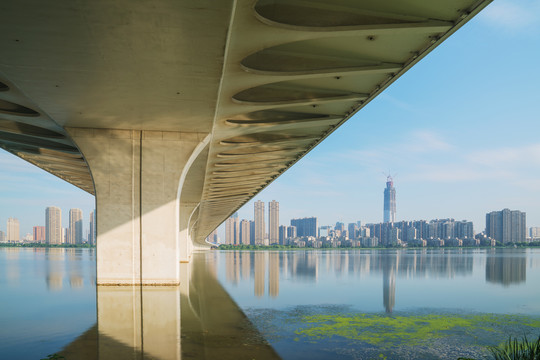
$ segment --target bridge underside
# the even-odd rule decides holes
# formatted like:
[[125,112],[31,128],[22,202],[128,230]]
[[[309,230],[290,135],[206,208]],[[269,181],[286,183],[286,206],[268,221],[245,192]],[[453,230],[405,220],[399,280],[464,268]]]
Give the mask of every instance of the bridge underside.
[[188,260],[194,247],[208,247],[203,240],[212,230],[297,161],[488,4],[491,0],[393,0],[385,1],[249,0],[57,1],[45,4],[37,0],[6,0],[0,6],[0,147],[97,196],[98,280],[100,284],[176,284],[179,280],[179,260]]

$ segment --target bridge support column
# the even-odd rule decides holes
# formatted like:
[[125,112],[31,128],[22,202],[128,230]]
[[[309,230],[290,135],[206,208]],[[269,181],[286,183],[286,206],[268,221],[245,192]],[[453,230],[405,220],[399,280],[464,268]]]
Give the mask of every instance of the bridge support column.
[[206,134],[173,132],[128,130],[69,128],[67,130],[85,157],[91,171],[95,187],[97,224],[97,285],[179,285],[179,273],[180,249],[191,245],[179,243],[190,238],[180,239],[179,219],[187,215],[178,213],[182,210],[179,204],[179,184],[185,167],[190,165],[190,158]]

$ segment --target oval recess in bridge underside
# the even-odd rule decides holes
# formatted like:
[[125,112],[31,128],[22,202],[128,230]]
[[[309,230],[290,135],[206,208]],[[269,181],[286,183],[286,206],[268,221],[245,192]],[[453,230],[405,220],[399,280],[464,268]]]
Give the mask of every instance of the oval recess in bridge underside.
[[276,168],[268,168],[264,169],[249,169],[230,172],[218,172],[220,173],[213,172],[214,177],[225,178],[240,178],[245,176],[262,175],[271,175],[277,173],[279,170]]
[[35,117],[40,115],[39,113],[31,109],[15,103],[8,101],[0,99],[0,113],[8,114],[12,115],[23,116]]
[[251,171],[248,173],[242,173],[234,174],[236,173],[226,174],[213,174],[212,179],[215,181],[225,180],[236,179],[242,179],[248,177],[246,176],[253,177],[269,177],[278,173],[275,171]]
[[247,185],[251,184],[255,186],[258,185],[272,177],[267,174],[263,175],[258,175],[249,177],[249,181],[245,181],[245,175],[242,179],[234,178],[215,178],[215,177],[211,180],[211,184],[222,185],[232,185],[230,184],[237,185]]
[[295,147],[290,147],[284,148],[278,147],[278,148],[266,146],[262,146],[258,147],[251,147],[236,149],[232,151],[226,151],[218,153],[216,157],[242,157],[254,155],[260,155],[265,154],[274,155],[278,153],[296,153],[302,151],[302,149]]
[[7,91],[9,90],[9,86],[5,84],[2,82],[0,82],[0,91]]
[[40,163],[41,164],[60,164],[69,166],[71,168],[88,169],[86,162],[82,159],[69,158],[61,157],[54,157],[41,154],[34,154],[29,153],[26,155],[21,156],[27,160]]
[[368,96],[367,94],[331,89],[324,89],[312,87],[305,87],[295,86],[285,82],[279,82],[277,83],[267,84],[247,89],[238,93],[233,96],[233,100],[240,104],[263,105],[282,105],[293,104],[310,103],[322,101],[341,101],[366,99]]
[[237,136],[219,141],[221,145],[261,145],[270,144],[293,141],[296,142],[310,141],[319,137],[311,136],[304,136],[294,135],[286,133],[275,133],[264,132],[260,133],[256,133],[245,135]]
[[228,186],[214,186],[212,185],[208,191],[210,193],[220,192],[225,191],[229,191],[233,189],[237,191],[251,191],[255,190],[256,186],[253,186],[253,184],[243,185],[239,185],[235,184],[234,186],[231,186],[231,184],[226,185]]
[[40,127],[27,124],[10,120],[0,119],[0,131],[8,132],[10,133],[24,135],[34,136],[48,138],[59,139],[64,138],[64,135],[54,131]]
[[282,164],[284,159],[283,157],[259,157],[254,156],[247,159],[238,159],[237,161],[233,161],[219,162],[215,163],[214,166],[219,167],[232,167],[247,166],[259,164],[271,164],[273,163],[278,164]]
[[255,166],[251,165],[231,166],[225,169],[220,169],[213,171],[213,174],[219,174],[234,173],[251,170],[262,170],[267,169],[272,170],[281,169],[286,167],[286,164],[275,162],[277,163],[271,163],[263,164]]
[[242,191],[239,192],[230,190],[232,191],[225,191],[213,192],[207,195],[208,200],[209,199],[228,198],[243,196],[249,196],[253,193],[252,192]]
[[71,153],[61,152],[49,149],[41,148],[40,151],[40,155],[51,157],[67,159],[78,160],[82,161],[86,163],[82,156],[80,152],[75,153]]
[[[401,15],[394,13],[370,10],[363,2],[352,0],[333,1],[329,4],[314,2],[310,3],[284,0],[260,0],[255,6],[255,11],[257,15],[262,21],[267,20],[274,23],[292,26],[317,28],[350,27],[372,25],[382,25],[403,24],[419,22],[424,22],[430,19],[425,17],[405,15]],[[414,11],[410,0],[408,1],[410,10],[408,11]],[[384,8],[384,5],[378,8]],[[406,3],[407,1],[399,0]]]
[[23,145],[27,147],[42,148],[63,152],[71,153],[75,154],[80,153],[78,149],[72,146],[65,144],[47,140],[37,138],[30,136],[16,134],[0,131],[0,142],[7,143],[8,149],[10,144]]
[[[358,73],[389,73],[401,70],[402,64],[398,63],[385,62],[379,59],[376,60],[359,58],[358,54],[352,52],[352,50],[358,52],[358,48],[368,50],[363,47],[358,46],[345,53],[342,49],[342,54],[335,54],[338,52],[332,52],[332,55],[328,55],[328,49],[312,41],[302,41],[298,43],[280,45],[272,48],[262,50],[249,56],[242,60],[241,64],[246,71],[270,75],[301,75],[318,74],[323,75],[328,74],[341,73],[345,74],[353,72]],[[295,47],[292,45],[300,45]]]
[[270,125],[289,124],[309,122],[336,121],[341,120],[343,116],[335,115],[317,114],[294,112],[271,110],[262,110],[234,116],[226,120],[226,123],[230,125]]
[[261,184],[261,181],[267,180],[268,176],[266,175],[264,176],[259,176],[246,178],[238,180],[239,179],[231,179],[231,178],[216,180],[211,181],[209,186],[211,187],[216,186],[220,187],[229,186],[232,184],[240,186],[256,186]]

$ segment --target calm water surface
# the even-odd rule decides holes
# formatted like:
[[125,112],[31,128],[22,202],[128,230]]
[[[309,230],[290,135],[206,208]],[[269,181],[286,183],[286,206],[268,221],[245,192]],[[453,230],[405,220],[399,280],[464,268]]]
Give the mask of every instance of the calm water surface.
[[192,262],[181,266],[181,287],[156,289],[95,287],[95,251],[90,249],[32,249],[0,248],[0,359],[39,359],[53,353],[62,353],[68,359],[96,359],[261,358],[322,359],[334,358],[365,359],[376,358],[399,359],[455,359],[460,356],[483,357],[486,345],[498,344],[510,335],[540,336],[540,249],[470,250],[399,250],[377,251],[355,250],[284,251],[280,252],[217,251],[195,254]]
[[39,359],[58,351],[96,323],[95,253],[94,249],[28,248],[0,248],[0,359]]
[[218,279],[282,358],[309,359],[344,358],[357,359],[370,358],[407,359],[455,359],[460,356],[483,357],[486,353],[485,345],[496,345],[507,339],[509,335],[536,337],[540,336],[540,249],[507,249],[501,250],[444,249],[440,250],[383,250],[377,251],[355,250],[343,251],[335,250],[274,252],[224,252],[216,255],[219,261]]

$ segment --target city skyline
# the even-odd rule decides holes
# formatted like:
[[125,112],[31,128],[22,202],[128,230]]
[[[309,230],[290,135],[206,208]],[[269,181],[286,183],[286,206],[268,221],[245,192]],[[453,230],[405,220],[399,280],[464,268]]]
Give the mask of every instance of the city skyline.
[[[481,226],[487,212],[505,208],[518,209],[527,213],[528,227],[540,225],[540,166],[540,142],[535,135],[540,128],[536,112],[537,83],[540,79],[534,60],[540,55],[538,47],[532,46],[540,37],[540,5],[532,1],[499,1],[492,4],[438,48],[268,187],[237,211],[245,219],[252,212],[254,200],[269,201],[280,198],[280,218],[289,219],[317,214],[321,225],[339,221],[349,223],[360,219],[364,222],[378,222],[383,211],[381,196],[382,171],[389,169],[398,173],[399,190],[397,220],[440,218],[468,219]],[[0,156],[0,229],[5,232],[7,217],[19,218],[21,235],[32,232],[32,226],[43,225],[42,209],[54,203],[62,209],[81,208],[84,214],[89,214],[95,206],[92,196],[1,150]],[[67,211],[62,211],[62,224],[69,223]]]
[[[308,247],[320,247],[325,242],[331,241],[333,247],[340,246],[342,240],[348,242],[351,247],[364,246],[370,247],[391,245],[434,246],[443,246],[447,241],[449,246],[473,246],[489,244],[494,247],[495,241],[502,243],[520,243],[528,241],[539,241],[540,227],[526,227],[526,213],[518,210],[511,210],[506,208],[500,211],[493,211],[486,213],[485,228],[475,228],[472,221],[450,218],[392,221],[388,221],[389,211],[385,211],[383,222],[375,223],[363,223],[359,221],[346,224],[338,221],[334,225],[319,225],[317,217],[309,217],[290,219],[290,226],[284,225],[274,220],[274,225],[269,224],[267,233],[266,228],[260,229],[264,234],[261,240],[255,241],[254,233],[256,221],[245,219],[240,220],[236,212],[225,221],[226,229],[224,241],[219,237],[218,230],[214,230],[207,238],[208,242],[230,245],[289,245],[293,244],[302,247],[309,243]],[[385,208],[389,208],[390,198],[388,190],[393,190],[392,178],[388,175],[384,198]],[[254,218],[261,217],[265,206],[264,202],[257,200],[254,204]],[[269,219],[279,218],[279,214],[271,215],[270,213],[279,209],[279,202],[273,200],[268,203],[269,210]],[[272,225],[278,228],[278,235],[276,239],[271,236]]]
[[78,208],[73,208],[69,209],[69,220],[67,224],[62,222],[62,209],[56,206],[49,206],[44,209],[44,220],[42,223],[33,225],[31,231],[27,232],[23,232],[21,228],[19,219],[14,217],[9,217],[6,222],[6,228],[5,232],[0,225],[0,242],[13,242],[13,243],[30,241],[51,244],[82,244],[89,241],[92,245],[96,245],[94,241],[89,239],[95,239],[95,210],[91,211],[86,225],[82,210]]

